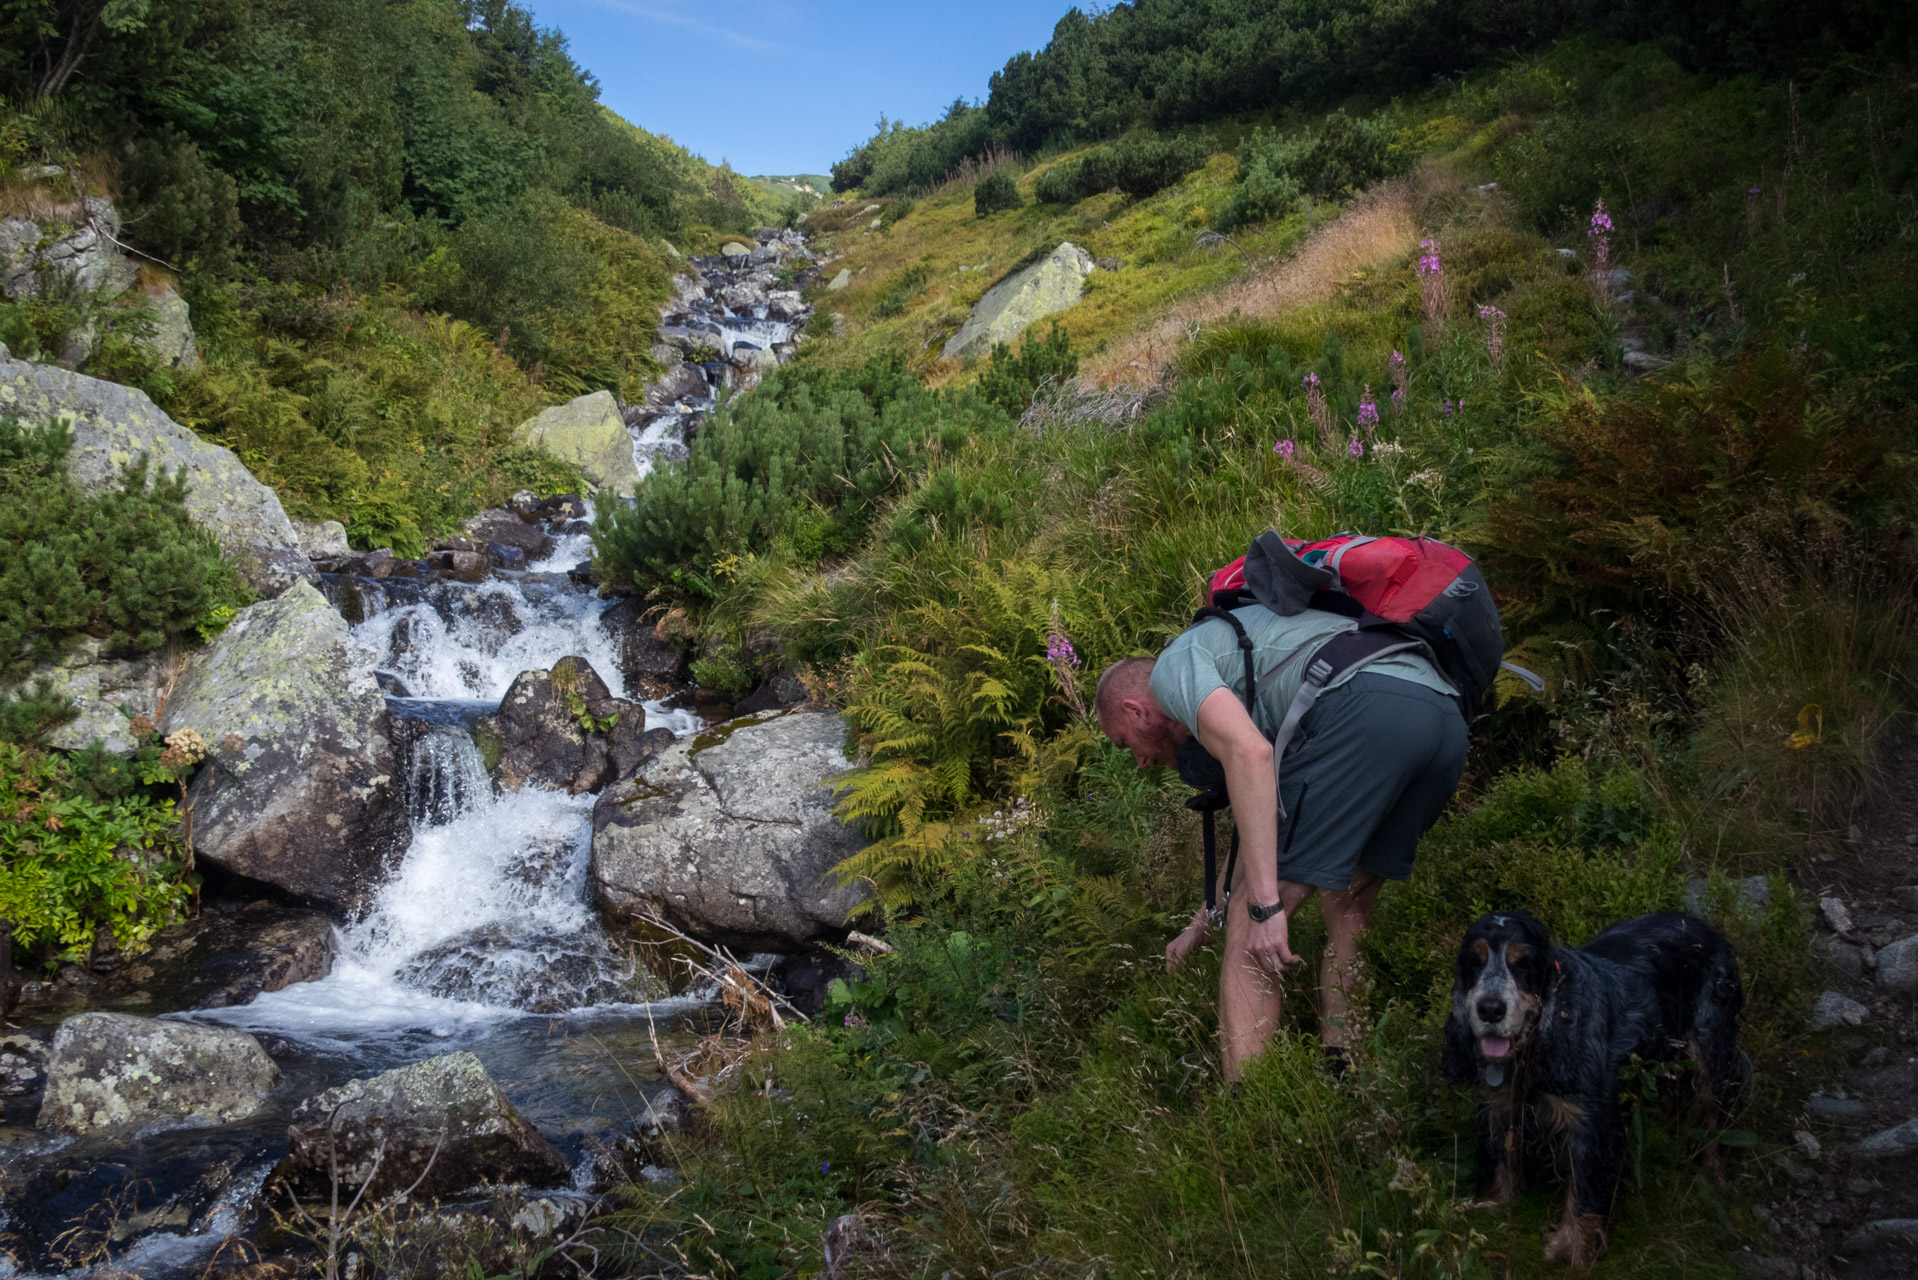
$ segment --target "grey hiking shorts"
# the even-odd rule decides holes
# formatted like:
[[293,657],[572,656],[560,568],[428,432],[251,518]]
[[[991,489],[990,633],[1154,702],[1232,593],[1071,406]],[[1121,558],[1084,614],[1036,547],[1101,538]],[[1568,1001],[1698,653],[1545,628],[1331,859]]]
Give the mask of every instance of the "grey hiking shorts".
[[1363,672],[1323,695],[1301,723],[1299,733],[1281,760],[1280,789],[1286,820],[1279,836],[1279,878],[1327,889],[1345,889],[1360,868],[1386,879],[1403,880],[1411,875],[1417,842],[1445,810],[1464,771],[1468,729],[1454,699],[1427,687],[1391,676]]

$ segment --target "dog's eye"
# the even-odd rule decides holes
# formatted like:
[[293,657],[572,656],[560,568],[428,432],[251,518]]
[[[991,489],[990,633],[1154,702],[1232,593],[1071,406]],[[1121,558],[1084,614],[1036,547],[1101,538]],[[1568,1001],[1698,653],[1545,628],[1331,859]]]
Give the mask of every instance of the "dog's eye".
[[1472,945],[1473,954],[1481,965],[1489,962],[1490,951],[1488,945],[1482,938],[1474,941]]
[[1516,964],[1521,958],[1531,953],[1532,949],[1528,944],[1514,942],[1507,945],[1505,953],[1506,961],[1508,965]]

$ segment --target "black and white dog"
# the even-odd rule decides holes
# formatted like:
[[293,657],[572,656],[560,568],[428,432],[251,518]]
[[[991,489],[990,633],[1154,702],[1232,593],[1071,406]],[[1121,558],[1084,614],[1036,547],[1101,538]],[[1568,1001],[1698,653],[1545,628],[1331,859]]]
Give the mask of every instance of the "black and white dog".
[[1601,1255],[1627,1152],[1617,1076],[1629,1059],[1695,1063],[1697,1092],[1721,1127],[1734,1116],[1750,1079],[1750,1065],[1736,1044],[1743,998],[1736,956],[1725,938],[1701,920],[1678,912],[1660,912],[1614,924],[1581,948],[1555,948],[1541,922],[1523,911],[1485,914],[1468,929],[1460,949],[1443,1053],[1443,1072],[1452,1083],[1480,1085],[1477,1152],[1481,1193],[1505,1203],[1520,1193],[1529,1172],[1546,1171],[1568,1187],[1564,1217],[1547,1233],[1545,1257],[1587,1268]]

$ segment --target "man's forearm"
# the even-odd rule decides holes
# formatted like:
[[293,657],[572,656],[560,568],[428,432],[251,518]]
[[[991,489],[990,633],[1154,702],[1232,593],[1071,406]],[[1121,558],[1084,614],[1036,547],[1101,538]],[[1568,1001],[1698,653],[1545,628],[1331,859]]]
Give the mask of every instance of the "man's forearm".
[[1278,806],[1277,784],[1269,745],[1260,740],[1263,752],[1243,749],[1231,751],[1222,761],[1240,842],[1245,892],[1259,904],[1274,904],[1279,898],[1277,868]]

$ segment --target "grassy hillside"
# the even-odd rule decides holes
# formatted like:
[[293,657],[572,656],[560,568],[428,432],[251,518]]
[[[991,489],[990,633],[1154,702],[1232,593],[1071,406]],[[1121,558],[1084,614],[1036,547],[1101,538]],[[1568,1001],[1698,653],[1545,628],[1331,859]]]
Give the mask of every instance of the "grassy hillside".
[[[1082,148],[1017,173],[1026,207],[976,218],[968,190],[848,204],[812,218],[859,283],[820,300],[848,323],[766,384],[752,417],[721,415],[689,464],[711,487],[662,475],[640,511],[722,494],[764,519],[713,523],[670,572],[644,554],[682,520],[613,521],[601,555],[661,602],[691,611],[712,654],[794,668],[849,715],[866,753],[844,800],[875,842],[842,870],[871,881],[893,954],[866,957],[820,1020],[759,1039],[738,1093],[711,1106],[701,1135],[658,1145],[689,1181],[633,1189],[628,1225],[674,1243],[700,1274],[773,1277],[818,1267],[821,1229],[857,1209],[894,1251],[874,1274],[995,1274],[1047,1265],[1102,1275],[1548,1275],[1538,1239],[1560,1198],[1541,1187],[1509,1213],[1471,1205],[1469,1099],[1437,1079],[1437,1035],[1458,932],[1480,910],[1526,906],[1571,942],[1620,917],[1683,903],[1689,878],[1709,877],[1706,910],[1737,944],[1748,987],[1745,1039],[1761,1081],[1727,1186],[1703,1172],[1701,1131],[1662,1122],[1647,1082],[1631,1086],[1633,1174],[1612,1234],[1607,1274],[1731,1276],[1737,1249],[1779,1250],[1748,1206],[1791,1194],[1778,1171],[1802,1098],[1842,1052],[1803,1027],[1816,980],[1794,871],[1840,840],[1881,745],[1908,712],[1918,643],[1911,602],[1913,239],[1907,234],[1918,134],[1896,61],[1788,79],[1689,68],[1666,47],[1582,39],[1357,121],[1391,126],[1383,177],[1305,206],[1322,138],[1364,134],[1325,116],[1239,142],[1143,200],[1103,194],[1057,209],[1030,200],[1050,166],[1084,161]],[[1318,1070],[1310,976],[1293,980],[1283,1033],[1238,1094],[1219,1089],[1212,1017],[1216,959],[1167,977],[1158,957],[1197,899],[1196,823],[1174,778],[1138,773],[1082,715],[1097,673],[1115,657],[1152,652],[1189,619],[1203,575],[1271,526],[1308,537],[1346,528],[1443,536],[1478,554],[1498,594],[1514,654],[1550,675],[1544,698],[1502,683],[1480,713],[1463,793],[1369,933],[1364,1047],[1353,1081],[1337,1088]],[[1035,341],[963,370],[931,358],[969,300],[1025,255],[1065,236],[1128,260],[1061,320],[1075,350]],[[1259,165],[1286,198],[1233,236],[1248,252],[1197,247],[1192,209],[1230,207]],[[786,474],[824,447],[861,468],[748,508],[753,476]],[[1773,905],[1741,913],[1727,881],[1768,875]],[[1133,382],[1123,394],[1060,376],[1074,370]],[[901,390],[902,363],[938,388]]]

